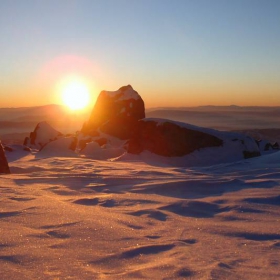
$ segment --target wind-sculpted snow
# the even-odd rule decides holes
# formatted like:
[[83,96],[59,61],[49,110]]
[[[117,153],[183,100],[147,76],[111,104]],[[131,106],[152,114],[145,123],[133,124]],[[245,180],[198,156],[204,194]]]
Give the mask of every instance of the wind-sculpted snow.
[[279,195],[280,191],[280,152],[244,160],[201,167],[173,167],[164,163],[160,165],[158,159],[153,161],[151,154],[149,163],[130,158],[130,161],[108,161],[82,157],[47,157],[47,149],[41,158],[33,151],[16,157],[11,153],[6,153],[12,174],[0,176],[1,205],[0,218],[1,237],[0,244],[0,279],[176,279],[280,279],[279,265],[280,229]]

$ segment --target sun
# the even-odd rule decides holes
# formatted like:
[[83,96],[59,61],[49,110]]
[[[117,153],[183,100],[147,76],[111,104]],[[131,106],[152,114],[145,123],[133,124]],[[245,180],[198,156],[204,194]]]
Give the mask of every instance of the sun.
[[62,91],[62,100],[64,104],[72,110],[77,110],[85,108],[89,103],[90,99],[90,93],[88,88],[86,84],[81,81],[77,80],[72,80],[63,86]]

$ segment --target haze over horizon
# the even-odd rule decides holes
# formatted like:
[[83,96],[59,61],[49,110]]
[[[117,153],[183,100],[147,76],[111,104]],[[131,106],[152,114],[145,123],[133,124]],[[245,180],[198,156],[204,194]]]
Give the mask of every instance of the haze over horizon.
[[1,107],[12,107],[35,106],[57,103],[61,104],[62,84],[70,77],[78,77],[89,89],[91,96],[89,108],[93,106],[96,98],[101,90],[115,90],[124,85],[131,84],[144,100],[146,108],[157,107],[181,107],[213,105],[266,106],[280,106],[280,83],[279,79],[280,67],[280,16],[280,2],[276,0],[212,1],[201,0],[197,1],[127,1],[123,0],[113,1],[66,0],[54,1],[17,0],[13,1],[3,0],[0,4],[0,35],[2,39],[1,46],[0,85]]
[[[237,108],[264,108],[271,109],[276,108],[280,108],[280,106],[275,105],[267,106],[255,105],[242,106],[234,104],[227,105],[223,105],[205,104],[206,105],[188,106],[179,106],[181,105],[175,106],[158,106],[146,107],[144,108],[149,110],[158,109],[175,109],[173,110],[180,109],[193,109],[206,108],[204,109],[211,108],[228,108],[226,109]],[[32,106],[6,106],[0,107],[0,109],[14,109],[44,107],[52,106],[56,106],[65,107],[65,110],[69,110],[66,105],[62,104],[54,103],[50,104],[41,104]],[[89,112],[93,109],[94,105],[92,103],[93,107],[89,107],[89,105],[86,109],[82,109],[82,111],[89,111]],[[78,114],[80,110],[77,110]]]

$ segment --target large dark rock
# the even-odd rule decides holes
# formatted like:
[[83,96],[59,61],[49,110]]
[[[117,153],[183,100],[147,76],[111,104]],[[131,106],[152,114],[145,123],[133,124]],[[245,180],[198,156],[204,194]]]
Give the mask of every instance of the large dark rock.
[[98,130],[107,134],[117,137],[121,139],[129,139],[131,136],[132,130],[137,122],[139,120],[145,117],[145,112],[144,103],[142,99],[138,93],[129,85],[122,87],[116,91],[102,91],[99,95],[88,122],[83,125],[82,132],[87,135],[96,136]]
[[131,139],[128,140],[127,145],[127,152],[134,154],[138,154],[145,150],[147,150],[158,155],[172,157],[183,156],[189,154],[198,149],[209,147],[217,147],[223,145],[223,141],[215,136],[199,131],[186,128],[169,121],[168,120],[159,122],[152,120],[143,120],[138,122],[137,126],[135,126],[134,133]]
[[1,140],[0,143],[0,173],[2,173],[9,174],[10,172],[10,171],[7,160],[5,154],[4,149],[1,143]]

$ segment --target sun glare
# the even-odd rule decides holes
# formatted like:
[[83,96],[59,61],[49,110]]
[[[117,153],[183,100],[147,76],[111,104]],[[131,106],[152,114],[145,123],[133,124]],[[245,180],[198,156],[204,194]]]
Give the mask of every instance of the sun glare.
[[90,99],[90,95],[89,90],[86,84],[82,82],[77,80],[74,80],[69,82],[65,85],[64,86],[62,90],[62,100],[64,104],[72,110],[77,110],[85,108],[88,104]]

